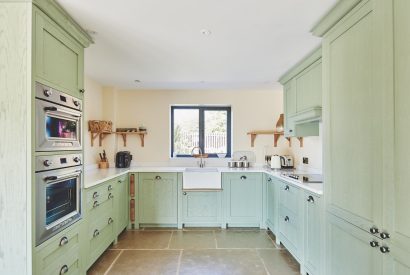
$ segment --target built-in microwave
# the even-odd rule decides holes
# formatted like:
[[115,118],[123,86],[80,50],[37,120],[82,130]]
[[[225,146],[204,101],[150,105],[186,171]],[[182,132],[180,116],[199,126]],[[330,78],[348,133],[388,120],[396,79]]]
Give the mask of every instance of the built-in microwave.
[[46,151],[75,150],[82,150],[82,101],[79,99],[37,82],[36,85],[36,128],[36,152]]
[[77,221],[81,218],[81,199],[82,177],[81,154],[71,154],[69,155],[62,155],[40,156],[36,156],[36,182],[35,195],[36,213],[35,217],[36,221],[36,245],[39,245],[48,239]]

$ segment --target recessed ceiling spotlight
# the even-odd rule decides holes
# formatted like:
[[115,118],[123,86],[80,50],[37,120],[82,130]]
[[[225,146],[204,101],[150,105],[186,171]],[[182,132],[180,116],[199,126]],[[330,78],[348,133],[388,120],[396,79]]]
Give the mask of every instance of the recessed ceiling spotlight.
[[136,83],[140,83],[141,81],[137,79],[133,81]]
[[211,31],[207,29],[203,29],[199,32],[202,32],[200,33],[204,35],[207,36],[211,35]]

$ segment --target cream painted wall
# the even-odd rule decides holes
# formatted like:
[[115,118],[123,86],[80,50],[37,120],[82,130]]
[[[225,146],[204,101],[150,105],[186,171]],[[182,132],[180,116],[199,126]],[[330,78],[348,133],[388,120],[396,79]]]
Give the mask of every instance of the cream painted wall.
[[117,150],[130,150],[134,160],[133,165],[143,162],[156,163],[175,163],[175,160],[170,160],[170,105],[175,104],[220,104],[232,106],[233,137],[233,151],[242,150],[249,150],[255,152],[258,163],[263,163],[265,153],[272,153],[283,154],[288,152],[288,147],[285,139],[281,139],[277,148],[273,147],[273,136],[257,136],[254,149],[250,145],[250,138],[247,134],[248,131],[273,129],[279,116],[283,109],[281,89],[275,90],[243,90],[229,91],[225,90],[171,91],[144,91],[138,90],[118,91],[116,101],[116,127],[137,127],[142,124],[149,130],[145,140],[145,147],[141,148],[139,139],[136,135],[128,138],[128,146],[124,148],[121,139],[117,139]]
[[98,153],[102,151],[98,144],[98,137],[95,141],[95,145],[91,148],[91,143],[90,134],[88,131],[88,120],[103,120],[103,89],[101,85],[86,75],[84,85],[85,85],[84,102],[85,106],[84,115],[85,126],[84,127],[84,156],[85,160],[84,161],[85,165],[96,164],[99,158]]

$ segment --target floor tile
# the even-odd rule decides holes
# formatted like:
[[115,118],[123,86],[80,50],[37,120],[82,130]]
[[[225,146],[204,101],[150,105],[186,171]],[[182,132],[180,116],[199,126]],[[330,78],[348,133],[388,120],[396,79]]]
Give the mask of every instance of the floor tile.
[[131,274],[135,275],[142,274],[146,275],[149,274],[170,274],[175,275],[177,272],[179,261],[180,254],[181,252],[177,250],[124,250],[107,275],[117,275],[115,274],[124,275]]
[[121,251],[119,250],[106,250],[100,257],[90,268],[87,272],[87,275],[101,275],[105,273],[118,255],[119,255]]
[[299,274],[300,266],[298,263],[286,249],[258,249],[257,251],[259,255],[263,260],[267,269],[271,275],[295,275]]
[[216,248],[215,236],[213,231],[205,231],[200,230],[196,231],[175,231],[172,236],[169,249],[199,249]]
[[148,231],[142,230],[144,231],[127,231],[120,235],[118,240],[118,244],[113,246],[114,249],[163,249],[168,248],[169,242],[171,237],[172,231]]
[[225,231],[215,232],[217,243],[217,248],[275,248],[272,239],[268,236],[264,230],[223,230]]
[[267,274],[260,258],[255,250],[251,249],[208,249],[206,250],[184,250],[181,258],[180,273],[178,274],[185,275],[191,274],[200,275],[206,275],[210,274],[215,275],[235,274],[239,275],[243,274],[245,275],[253,274],[251,275]]

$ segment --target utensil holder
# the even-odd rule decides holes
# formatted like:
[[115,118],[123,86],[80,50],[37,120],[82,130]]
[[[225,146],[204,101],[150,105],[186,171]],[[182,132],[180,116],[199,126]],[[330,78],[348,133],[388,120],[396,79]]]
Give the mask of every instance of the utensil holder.
[[105,169],[109,168],[109,162],[107,161],[103,162],[105,161],[100,161],[98,164],[99,169]]

